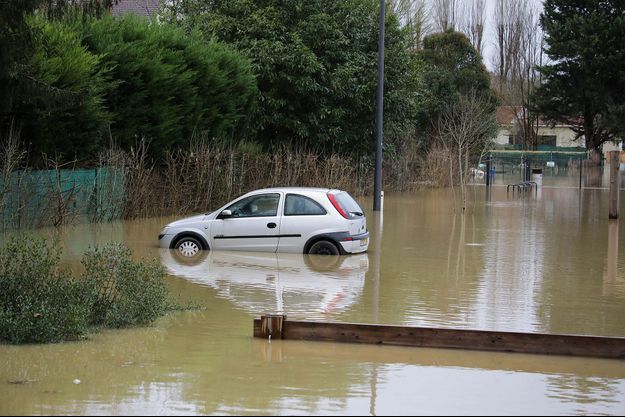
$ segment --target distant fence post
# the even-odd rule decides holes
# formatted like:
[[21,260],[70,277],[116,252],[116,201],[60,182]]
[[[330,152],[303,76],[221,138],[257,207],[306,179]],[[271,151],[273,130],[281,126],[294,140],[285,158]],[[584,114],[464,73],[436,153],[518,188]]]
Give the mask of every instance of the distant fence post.
[[619,157],[620,155],[618,151],[611,151],[610,154],[610,195],[609,202],[610,200],[609,211],[609,219],[619,219],[619,205],[620,185],[620,181],[619,168],[620,162]]
[[579,187],[581,191],[582,187],[583,183],[582,184],[583,172],[584,161],[580,156],[579,161]]

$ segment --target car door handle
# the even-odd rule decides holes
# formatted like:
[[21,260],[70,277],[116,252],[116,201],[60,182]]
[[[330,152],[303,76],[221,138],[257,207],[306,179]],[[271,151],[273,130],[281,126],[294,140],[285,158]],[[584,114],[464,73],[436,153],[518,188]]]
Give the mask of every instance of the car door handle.
[[267,227],[271,229],[273,229],[277,227],[277,224],[272,222],[271,222],[267,224]]

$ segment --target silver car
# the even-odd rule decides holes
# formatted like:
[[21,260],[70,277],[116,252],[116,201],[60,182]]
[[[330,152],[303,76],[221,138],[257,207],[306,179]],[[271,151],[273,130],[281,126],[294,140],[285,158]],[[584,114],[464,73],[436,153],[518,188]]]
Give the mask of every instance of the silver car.
[[311,188],[269,188],[250,192],[232,201],[216,211],[183,219],[166,225],[159,235],[158,240],[160,248],[177,249],[183,256],[195,256],[201,250],[234,250],[336,255],[366,252],[369,244],[369,236],[364,212],[360,206],[347,192],[333,189]]

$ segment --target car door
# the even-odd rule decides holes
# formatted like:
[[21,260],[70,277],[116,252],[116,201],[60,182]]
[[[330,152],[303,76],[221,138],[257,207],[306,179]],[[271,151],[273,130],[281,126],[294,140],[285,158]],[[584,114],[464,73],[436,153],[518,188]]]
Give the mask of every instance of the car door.
[[211,248],[222,250],[239,250],[273,252],[277,251],[280,229],[280,214],[281,193],[264,193],[245,197],[233,203],[224,210],[231,210],[232,215],[227,218],[216,218],[211,227]]
[[327,212],[322,205],[313,199],[303,195],[292,193],[287,193],[285,200],[282,221],[280,226],[281,234],[279,242],[279,252],[296,253],[302,253],[306,242],[314,235],[322,231],[328,227],[329,217]]

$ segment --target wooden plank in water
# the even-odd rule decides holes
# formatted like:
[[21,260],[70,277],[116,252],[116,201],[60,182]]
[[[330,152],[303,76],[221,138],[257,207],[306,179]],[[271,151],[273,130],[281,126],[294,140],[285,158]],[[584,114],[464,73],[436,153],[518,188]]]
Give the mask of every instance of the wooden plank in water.
[[[271,337],[289,340],[321,341],[435,348],[444,348],[491,351],[606,358],[625,359],[625,338],[591,336],[526,333],[419,327],[304,321],[287,320],[285,315],[280,322],[280,334]],[[267,329],[275,327],[275,316],[265,316],[254,319],[254,337],[268,338]],[[268,320],[274,320],[271,327]]]

